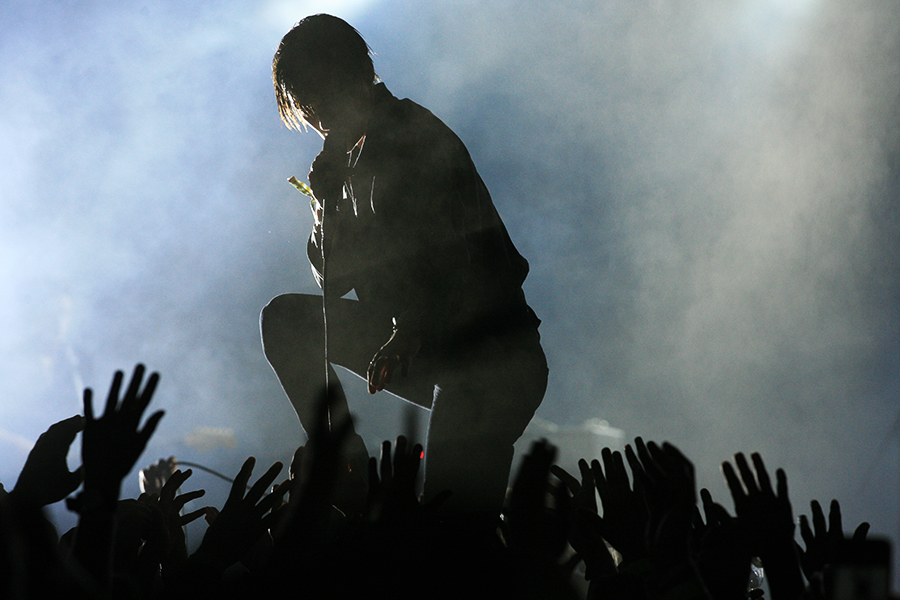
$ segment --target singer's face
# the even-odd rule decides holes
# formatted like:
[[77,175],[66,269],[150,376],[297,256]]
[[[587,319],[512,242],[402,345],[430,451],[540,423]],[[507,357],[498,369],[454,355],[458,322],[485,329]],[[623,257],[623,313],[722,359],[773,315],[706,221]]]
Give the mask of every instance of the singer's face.
[[[368,112],[368,94],[336,93],[323,92],[310,94],[304,104],[303,116],[306,121],[324,138],[330,131],[347,131],[354,133],[363,128]],[[365,131],[360,131],[360,136]]]
[[308,104],[302,111],[305,121],[324,138],[328,129],[322,122],[322,118],[316,105]]

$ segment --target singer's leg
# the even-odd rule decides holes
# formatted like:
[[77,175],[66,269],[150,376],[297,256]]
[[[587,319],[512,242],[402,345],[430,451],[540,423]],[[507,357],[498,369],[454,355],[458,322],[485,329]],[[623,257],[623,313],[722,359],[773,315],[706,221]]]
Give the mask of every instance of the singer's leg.
[[[267,359],[275,372],[300,421],[302,427],[308,435],[313,431],[317,403],[324,389],[326,364],[325,360],[322,297],[300,294],[286,294],[274,298],[263,309],[260,316],[260,325],[263,348]],[[328,365],[330,382],[337,393],[331,408],[331,422],[336,422],[348,413],[347,401],[333,367]],[[336,330],[341,324],[337,315],[339,311],[336,307],[329,315],[329,335],[332,339],[330,354],[336,351],[335,345],[345,345],[344,336],[338,336]]]
[[497,515],[503,503],[513,459],[515,441],[519,438],[542,401],[547,384],[548,366],[536,331],[499,337],[487,337],[475,343],[465,350],[449,357],[441,374],[430,418],[426,450],[425,495],[428,500],[444,489],[450,489],[455,493],[445,505],[446,509]]
[[[325,360],[322,297],[302,294],[285,294],[272,299],[262,311],[260,321],[263,350],[296,412],[303,428],[308,434],[314,425],[316,403],[324,387]],[[367,367],[375,352],[392,336],[391,316],[354,300],[340,299],[330,303],[328,317],[329,340],[328,359],[330,363],[342,366],[364,379]],[[430,409],[434,383],[415,386],[413,381],[405,380],[399,383],[401,397]],[[332,412],[332,423],[348,413],[347,402],[334,368],[329,364],[329,382],[336,388],[337,396]],[[362,440],[357,435],[351,437],[351,446],[347,451],[359,453]]]

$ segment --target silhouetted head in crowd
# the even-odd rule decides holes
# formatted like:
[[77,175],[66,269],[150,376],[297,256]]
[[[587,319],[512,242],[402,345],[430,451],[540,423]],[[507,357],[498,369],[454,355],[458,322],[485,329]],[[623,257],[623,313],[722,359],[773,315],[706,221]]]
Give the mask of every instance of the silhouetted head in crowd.
[[339,18],[324,13],[304,18],[284,36],[273,59],[273,81],[281,120],[290,128],[300,130],[308,125],[324,136],[336,130],[348,133],[364,128],[368,115],[371,89],[377,80],[368,45],[355,28]]

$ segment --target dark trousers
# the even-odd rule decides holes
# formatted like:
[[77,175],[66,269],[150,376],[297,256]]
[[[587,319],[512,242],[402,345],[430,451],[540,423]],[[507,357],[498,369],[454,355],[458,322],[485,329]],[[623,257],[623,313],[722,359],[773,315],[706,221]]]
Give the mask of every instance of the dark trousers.
[[[497,510],[502,504],[513,457],[513,444],[523,432],[543,398],[547,383],[548,366],[535,327],[496,335],[480,335],[453,348],[424,348],[413,360],[408,377],[402,377],[398,369],[386,390],[398,397],[430,410],[425,456],[425,500],[448,488],[454,493],[447,505],[460,510]],[[265,354],[307,433],[312,431],[316,403],[324,382],[323,325],[322,297],[289,293],[275,298],[261,312],[261,333]],[[330,303],[328,316],[329,360],[364,378],[369,361],[392,334],[391,317],[356,300],[340,299]],[[345,397],[339,392],[336,406],[332,406],[332,421],[349,412]],[[331,383],[339,381],[329,365]]]

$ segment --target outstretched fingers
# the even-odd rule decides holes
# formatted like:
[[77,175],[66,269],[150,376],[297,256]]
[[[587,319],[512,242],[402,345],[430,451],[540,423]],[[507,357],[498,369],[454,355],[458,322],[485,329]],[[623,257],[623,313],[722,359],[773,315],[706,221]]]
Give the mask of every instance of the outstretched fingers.
[[812,517],[813,535],[817,537],[823,537],[827,531],[826,522],[823,509],[817,500],[812,500],[810,504]]
[[700,495],[703,509],[707,524],[727,522],[731,517],[725,508],[720,504],[714,501],[711,494],[707,488],[701,488]]
[[742,453],[737,453],[734,458],[743,483],[746,488],[748,496],[756,494],[759,490],[754,474],[744,454]]
[[255,457],[249,456],[245,461],[235,478],[225,505],[238,503],[242,500],[255,464]]
[[393,471],[391,457],[392,443],[388,440],[384,440],[381,445],[380,464],[380,479],[382,484],[386,484],[392,480],[393,476]]
[[727,461],[722,463],[721,467],[724,478],[725,477],[727,485],[736,505],[745,499],[747,495],[741,482],[738,476],[730,462]]
[[163,410],[159,410],[150,416],[139,434],[139,446],[142,451],[155,431],[160,421],[163,417],[165,413]]
[[835,499],[833,499],[830,504],[829,519],[829,532],[836,534],[843,534],[841,509],[839,502]]
[[122,403],[128,402],[133,405],[133,413],[135,422],[138,422],[149,404],[154,394],[159,381],[159,374],[156,372],[151,373],[141,391],[140,386],[140,379],[135,371],[132,382],[137,381],[137,386],[133,396],[130,388],[128,393]]
[[771,495],[773,491],[770,479],[761,456],[759,453],[752,453],[751,458],[756,474],[756,478],[759,485],[759,490],[763,493]]
[[178,490],[192,474],[192,470],[188,469],[184,471],[178,469],[171,474],[171,475],[160,489],[159,494],[160,500],[172,502],[174,501]]
[[287,480],[273,487],[273,490],[258,503],[257,507],[262,514],[273,510],[268,516],[274,519],[275,509],[282,505],[284,496],[291,490],[291,482]]
[[562,482],[564,486],[568,489],[573,496],[578,494],[581,490],[581,484],[578,479],[566,471],[558,465],[554,464],[550,468],[550,472],[558,479]]
[[[155,372],[151,373],[147,380],[146,384],[141,391],[141,384],[146,369],[143,364],[137,364],[125,394],[120,400],[120,392],[124,377],[123,371],[119,370],[115,372],[107,397],[102,417],[121,419],[131,430],[137,429],[141,419],[155,392],[159,379],[159,374]],[[157,411],[148,420],[146,425],[140,432],[139,440],[145,444],[152,434],[163,415],[163,411]],[[91,422],[95,420],[92,388],[85,388],[83,398],[83,404],[85,420]]]
[[871,525],[867,522],[861,522],[854,531],[851,538],[854,543],[858,543],[864,541],[866,538]]
[[180,524],[184,526],[202,517],[206,516],[209,512],[209,507],[204,507],[180,516]]
[[[119,392],[123,380],[124,374],[121,370],[117,370],[114,375],[108,394],[103,415],[105,416],[114,413],[118,404]],[[143,366],[139,364],[135,369],[135,373],[143,372]]]
[[[145,366],[142,364],[137,364],[135,368],[125,394],[125,400],[137,398],[145,370]],[[122,380],[122,374],[118,379]]]
[[777,497],[787,502],[789,497],[788,494],[788,486],[786,472],[780,468],[776,470],[776,483]]
[[261,500],[266,491],[273,483],[284,466],[281,462],[275,462],[253,485],[247,493],[244,499],[245,501],[255,505]]
[[92,389],[90,388],[85,388],[83,394],[83,412],[85,419],[86,423],[94,421],[94,417],[92,400],[93,396]]

